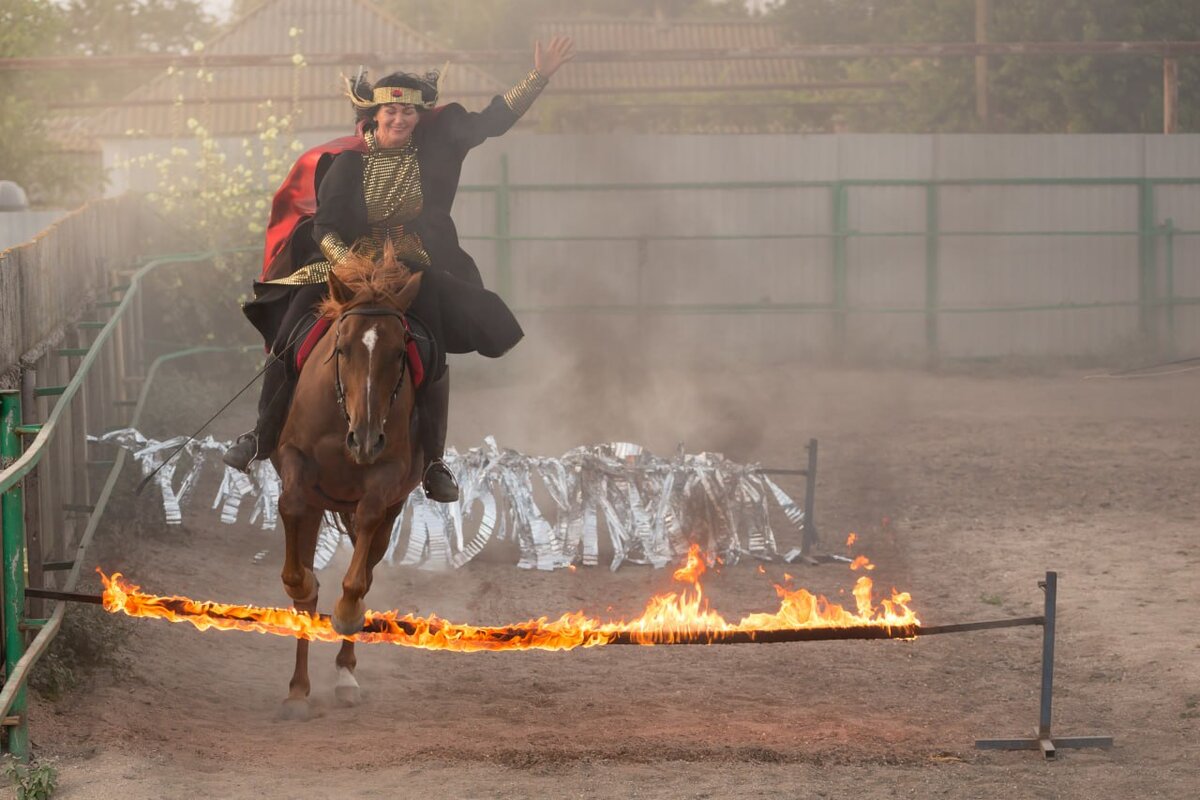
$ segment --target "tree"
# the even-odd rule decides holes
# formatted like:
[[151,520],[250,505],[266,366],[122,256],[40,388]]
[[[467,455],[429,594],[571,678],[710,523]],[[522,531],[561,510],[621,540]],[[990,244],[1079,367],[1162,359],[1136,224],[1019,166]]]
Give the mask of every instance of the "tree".
[[[77,181],[70,164],[54,155],[56,148],[48,148],[46,142],[47,123],[41,101],[56,91],[61,82],[53,76],[48,77],[0,71],[0,179],[12,180],[23,186],[34,204],[54,199],[56,190],[76,188]],[[10,0],[0,11],[0,57],[20,57],[42,54],[47,43],[57,40],[65,23],[61,11],[47,2],[36,0]]]
[[[45,0],[7,0],[0,8],[0,57],[106,55],[190,51],[193,42],[212,36],[214,25],[204,14],[201,0],[72,0],[62,5]],[[137,70],[75,70],[71,71],[23,72],[0,71],[0,178],[15,180],[23,186],[34,204],[62,204],[74,201],[82,191],[93,190],[103,182],[98,162],[81,163],[77,156],[65,153],[54,135],[70,121],[63,115],[46,109],[48,98],[57,101],[114,99],[147,81],[155,71]]]
[[[53,49],[55,54],[73,56],[120,56],[125,55],[191,52],[195,43],[205,41],[216,32],[216,23],[204,13],[202,0],[69,0],[64,7],[64,23]],[[71,98],[89,100],[119,97],[144,84],[156,74],[158,70],[131,69],[127,70],[105,70],[74,75],[72,82]]]
[[[816,67],[827,77],[903,80],[908,90],[876,97],[891,104],[844,111],[845,123],[854,130],[1053,132],[1153,132],[1161,130],[1162,98],[1161,58],[1152,56],[1038,56],[992,56],[989,86],[991,114],[986,126],[975,114],[973,61],[969,58],[923,59],[865,59],[825,62]],[[1200,17],[1192,0],[1004,0],[990,3],[989,40],[994,42],[1131,40],[1138,41],[1200,39]],[[773,9],[770,18],[775,19],[794,41],[809,43],[858,42],[958,42],[974,40],[974,4],[958,0],[788,0]],[[1200,87],[1200,57],[1180,60],[1180,86]],[[1200,109],[1189,103],[1180,110],[1180,129],[1200,131]]]

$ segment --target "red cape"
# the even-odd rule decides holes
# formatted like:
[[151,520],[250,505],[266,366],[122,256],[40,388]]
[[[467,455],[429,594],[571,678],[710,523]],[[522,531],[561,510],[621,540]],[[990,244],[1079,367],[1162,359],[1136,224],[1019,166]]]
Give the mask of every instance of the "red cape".
[[288,255],[288,245],[297,227],[305,220],[312,217],[316,210],[316,171],[321,158],[326,155],[334,155],[351,149],[366,153],[366,141],[358,134],[339,138],[309,150],[300,156],[275,194],[266,232],[263,270],[259,280],[264,281],[288,275],[295,265],[275,263]]

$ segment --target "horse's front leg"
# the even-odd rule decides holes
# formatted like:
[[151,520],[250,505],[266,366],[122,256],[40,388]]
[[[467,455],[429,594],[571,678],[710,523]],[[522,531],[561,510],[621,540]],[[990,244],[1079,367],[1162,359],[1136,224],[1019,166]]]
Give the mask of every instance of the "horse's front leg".
[[[358,704],[360,697],[360,688],[354,673],[356,665],[355,645],[353,640],[343,640],[342,644],[336,659],[338,677],[334,695],[343,706],[354,706]],[[403,507],[403,502],[387,510],[371,544],[367,551],[365,584],[368,591],[373,579],[373,570],[385,554],[390,541],[390,535],[395,521]],[[356,540],[356,554],[358,547],[360,540]],[[360,530],[356,521],[356,531]]]
[[[286,590],[297,610],[312,614],[316,611],[318,596],[318,583],[312,569],[322,512],[309,506],[304,496],[303,479],[303,457],[294,451],[280,454],[278,466],[283,488],[279,502],[279,510],[285,529],[285,558],[281,576]],[[289,686],[289,694],[280,711],[280,718],[306,720],[311,717],[311,709],[308,699],[310,684],[308,669],[308,639],[297,639],[295,666]]]
[[384,486],[372,487],[368,485],[366,491],[355,512],[355,522],[356,540],[352,557],[342,583],[343,593],[335,605],[331,622],[334,630],[343,635],[352,635],[360,632],[365,620],[365,606],[363,598],[369,589],[373,578],[373,568],[382,558],[387,549],[393,524],[403,505],[403,501],[391,507],[384,505]]

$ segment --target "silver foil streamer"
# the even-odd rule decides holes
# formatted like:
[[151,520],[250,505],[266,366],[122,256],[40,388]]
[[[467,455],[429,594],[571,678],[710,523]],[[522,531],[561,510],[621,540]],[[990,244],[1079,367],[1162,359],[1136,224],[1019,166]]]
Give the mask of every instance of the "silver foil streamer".
[[[533,456],[501,447],[489,436],[480,447],[460,453],[450,448],[444,459],[460,483],[460,502],[444,505],[427,500],[418,486],[394,523],[384,561],[433,570],[459,568],[480,554],[493,541],[515,548],[519,568],[551,570],[577,563],[598,565],[607,542],[613,571],[626,562],[662,567],[681,556],[694,541],[728,563],[747,555],[770,560],[777,555],[777,541],[770,522],[771,500],[798,531],[804,524],[804,509],[755,465],[737,464],[716,453],[685,454],[680,448],[670,459],[655,456],[634,443],[613,443],[576,448],[557,458]],[[209,438],[187,442],[182,453],[156,475],[167,524],[180,524],[187,499],[204,478],[218,485],[211,506],[227,525],[242,519],[265,530],[277,528],[280,480],[269,462],[256,462],[248,475],[224,466],[220,457],[228,444]],[[126,448],[147,476],[184,441],[182,436],[159,443],[130,428],[88,438]],[[336,514],[326,514],[319,532],[315,564],[321,570],[352,545]]]

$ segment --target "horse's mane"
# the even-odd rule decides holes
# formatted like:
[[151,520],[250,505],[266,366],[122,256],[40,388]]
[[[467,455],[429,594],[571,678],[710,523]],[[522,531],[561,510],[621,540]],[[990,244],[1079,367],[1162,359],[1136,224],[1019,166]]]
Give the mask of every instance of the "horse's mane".
[[334,268],[334,275],[353,293],[349,301],[340,301],[329,295],[317,305],[317,310],[322,318],[335,319],[350,308],[365,305],[399,307],[398,294],[414,273],[395,257],[393,248],[389,240],[385,245],[383,254],[378,261],[353,251]]

